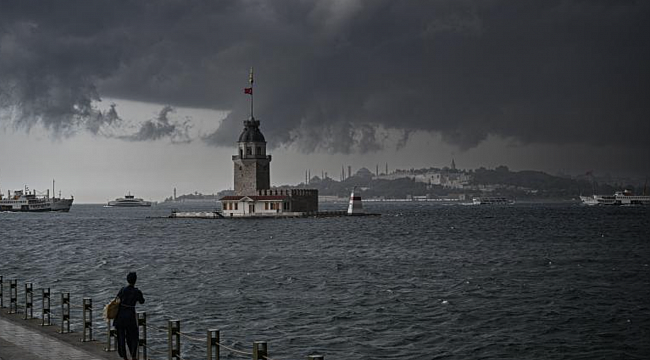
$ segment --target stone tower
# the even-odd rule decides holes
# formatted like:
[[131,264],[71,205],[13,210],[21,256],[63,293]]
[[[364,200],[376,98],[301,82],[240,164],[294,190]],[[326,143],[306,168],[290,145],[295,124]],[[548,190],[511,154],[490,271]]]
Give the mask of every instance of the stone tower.
[[266,142],[264,137],[259,128],[260,122],[252,117],[244,122],[244,129],[239,138],[238,143],[238,154],[232,157],[234,165],[234,190],[236,195],[257,195],[258,190],[270,189],[270,168],[271,156],[266,154]]

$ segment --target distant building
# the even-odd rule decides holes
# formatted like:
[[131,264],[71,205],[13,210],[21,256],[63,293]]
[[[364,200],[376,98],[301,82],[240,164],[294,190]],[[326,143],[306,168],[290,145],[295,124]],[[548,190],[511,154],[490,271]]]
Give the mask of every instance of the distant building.
[[288,215],[314,212],[318,212],[318,190],[314,189],[270,189],[268,190],[259,190],[256,195],[244,195],[226,196],[221,198],[222,206],[222,211],[225,216],[243,216]]
[[374,176],[371,171],[364,167],[363,167],[357,171],[355,175],[356,177],[367,178],[371,178]]
[[427,183],[431,185],[439,185],[446,188],[461,189],[465,188],[472,181],[472,176],[464,172],[439,170],[441,171],[431,171],[424,174],[418,175],[415,176],[415,181]]
[[446,188],[459,189],[464,189],[469,185],[472,179],[472,175],[461,170],[455,170],[455,164],[452,159],[452,169],[435,169],[424,172],[419,172],[399,170],[389,174],[383,174],[375,177],[375,179],[394,180],[405,178],[409,178],[416,182],[425,183],[429,185],[438,185]]

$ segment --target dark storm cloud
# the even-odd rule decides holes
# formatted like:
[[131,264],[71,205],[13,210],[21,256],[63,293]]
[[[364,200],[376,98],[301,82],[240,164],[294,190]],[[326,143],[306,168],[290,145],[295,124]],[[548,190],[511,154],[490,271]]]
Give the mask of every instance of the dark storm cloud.
[[[204,138],[211,144],[232,146],[248,113],[247,96],[243,94],[249,66],[256,66],[255,110],[270,145],[293,144],[305,151],[325,150],[335,152],[372,151],[381,147],[385,139],[381,129],[398,130],[401,144],[415,130],[440,132],[445,140],[465,149],[476,145],[492,134],[512,138],[521,143],[581,143],[643,149],[649,132],[650,60],[650,3],[642,1],[362,1],[71,1],[56,3],[36,1],[0,2],[0,105],[12,115],[15,122],[28,127],[39,121],[54,131],[67,131],[98,117],[91,103],[102,95],[183,106],[205,107],[232,111],[216,132]],[[141,138],[165,132],[165,123],[149,123]]]
[[188,119],[183,123],[172,122],[167,115],[175,111],[173,107],[168,105],[163,107],[155,119],[145,121],[136,133],[126,136],[119,136],[118,138],[131,141],[142,141],[157,140],[163,138],[169,138],[174,142],[189,142],[190,138],[188,133],[190,125]]
[[122,121],[117,112],[115,104],[111,104],[110,109],[104,112],[96,111],[92,116],[88,116],[85,120],[86,129],[93,134],[97,135],[101,130],[104,125],[110,126],[119,125]]
[[38,123],[58,134],[68,135],[85,126],[92,132],[96,132],[103,121],[112,122],[116,117],[113,108],[106,113],[101,112],[93,106],[93,102],[100,99],[96,87],[96,80],[109,73],[114,64],[115,51],[107,49],[108,39],[88,34],[83,35],[70,33],[59,27],[51,26],[39,16],[33,18],[12,7],[18,4],[6,4],[2,1],[0,11],[0,108],[6,112],[1,115],[3,121],[11,121],[15,127],[29,129]]

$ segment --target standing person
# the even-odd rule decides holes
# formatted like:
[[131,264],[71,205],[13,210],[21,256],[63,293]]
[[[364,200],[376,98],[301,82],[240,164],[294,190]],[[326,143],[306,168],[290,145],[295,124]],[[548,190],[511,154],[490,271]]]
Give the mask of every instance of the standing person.
[[141,291],[134,286],[138,277],[135,272],[130,272],[127,276],[128,285],[122,288],[117,295],[120,299],[120,304],[118,312],[113,323],[117,331],[118,343],[118,353],[124,360],[128,360],[126,349],[126,344],[128,346],[132,360],[137,358],[137,350],[139,339],[139,333],[135,309],[136,302],[143,304],[145,300]]

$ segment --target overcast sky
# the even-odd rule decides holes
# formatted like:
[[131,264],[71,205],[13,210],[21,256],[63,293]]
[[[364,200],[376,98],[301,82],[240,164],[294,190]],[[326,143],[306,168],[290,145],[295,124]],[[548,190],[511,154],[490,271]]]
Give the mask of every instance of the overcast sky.
[[460,168],[491,167],[503,164],[517,170],[528,169],[579,174],[591,170],[598,174],[650,176],[650,3],[646,1],[392,1],[281,1],[145,1],[18,1],[0,0],[0,189],[48,188],[53,177],[65,195],[74,194],[79,202],[103,202],[128,192],[157,201],[169,195],[176,186],[180,194],[198,191],[209,194],[232,186],[232,156],[243,121],[249,114],[249,96],[244,94],[250,66],[255,66],[255,113],[273,156],[272,184],[299,183],[309,168],[314,176],[326,171],[336,179],[342,165],[399,168],[446,166],[453,157]]

